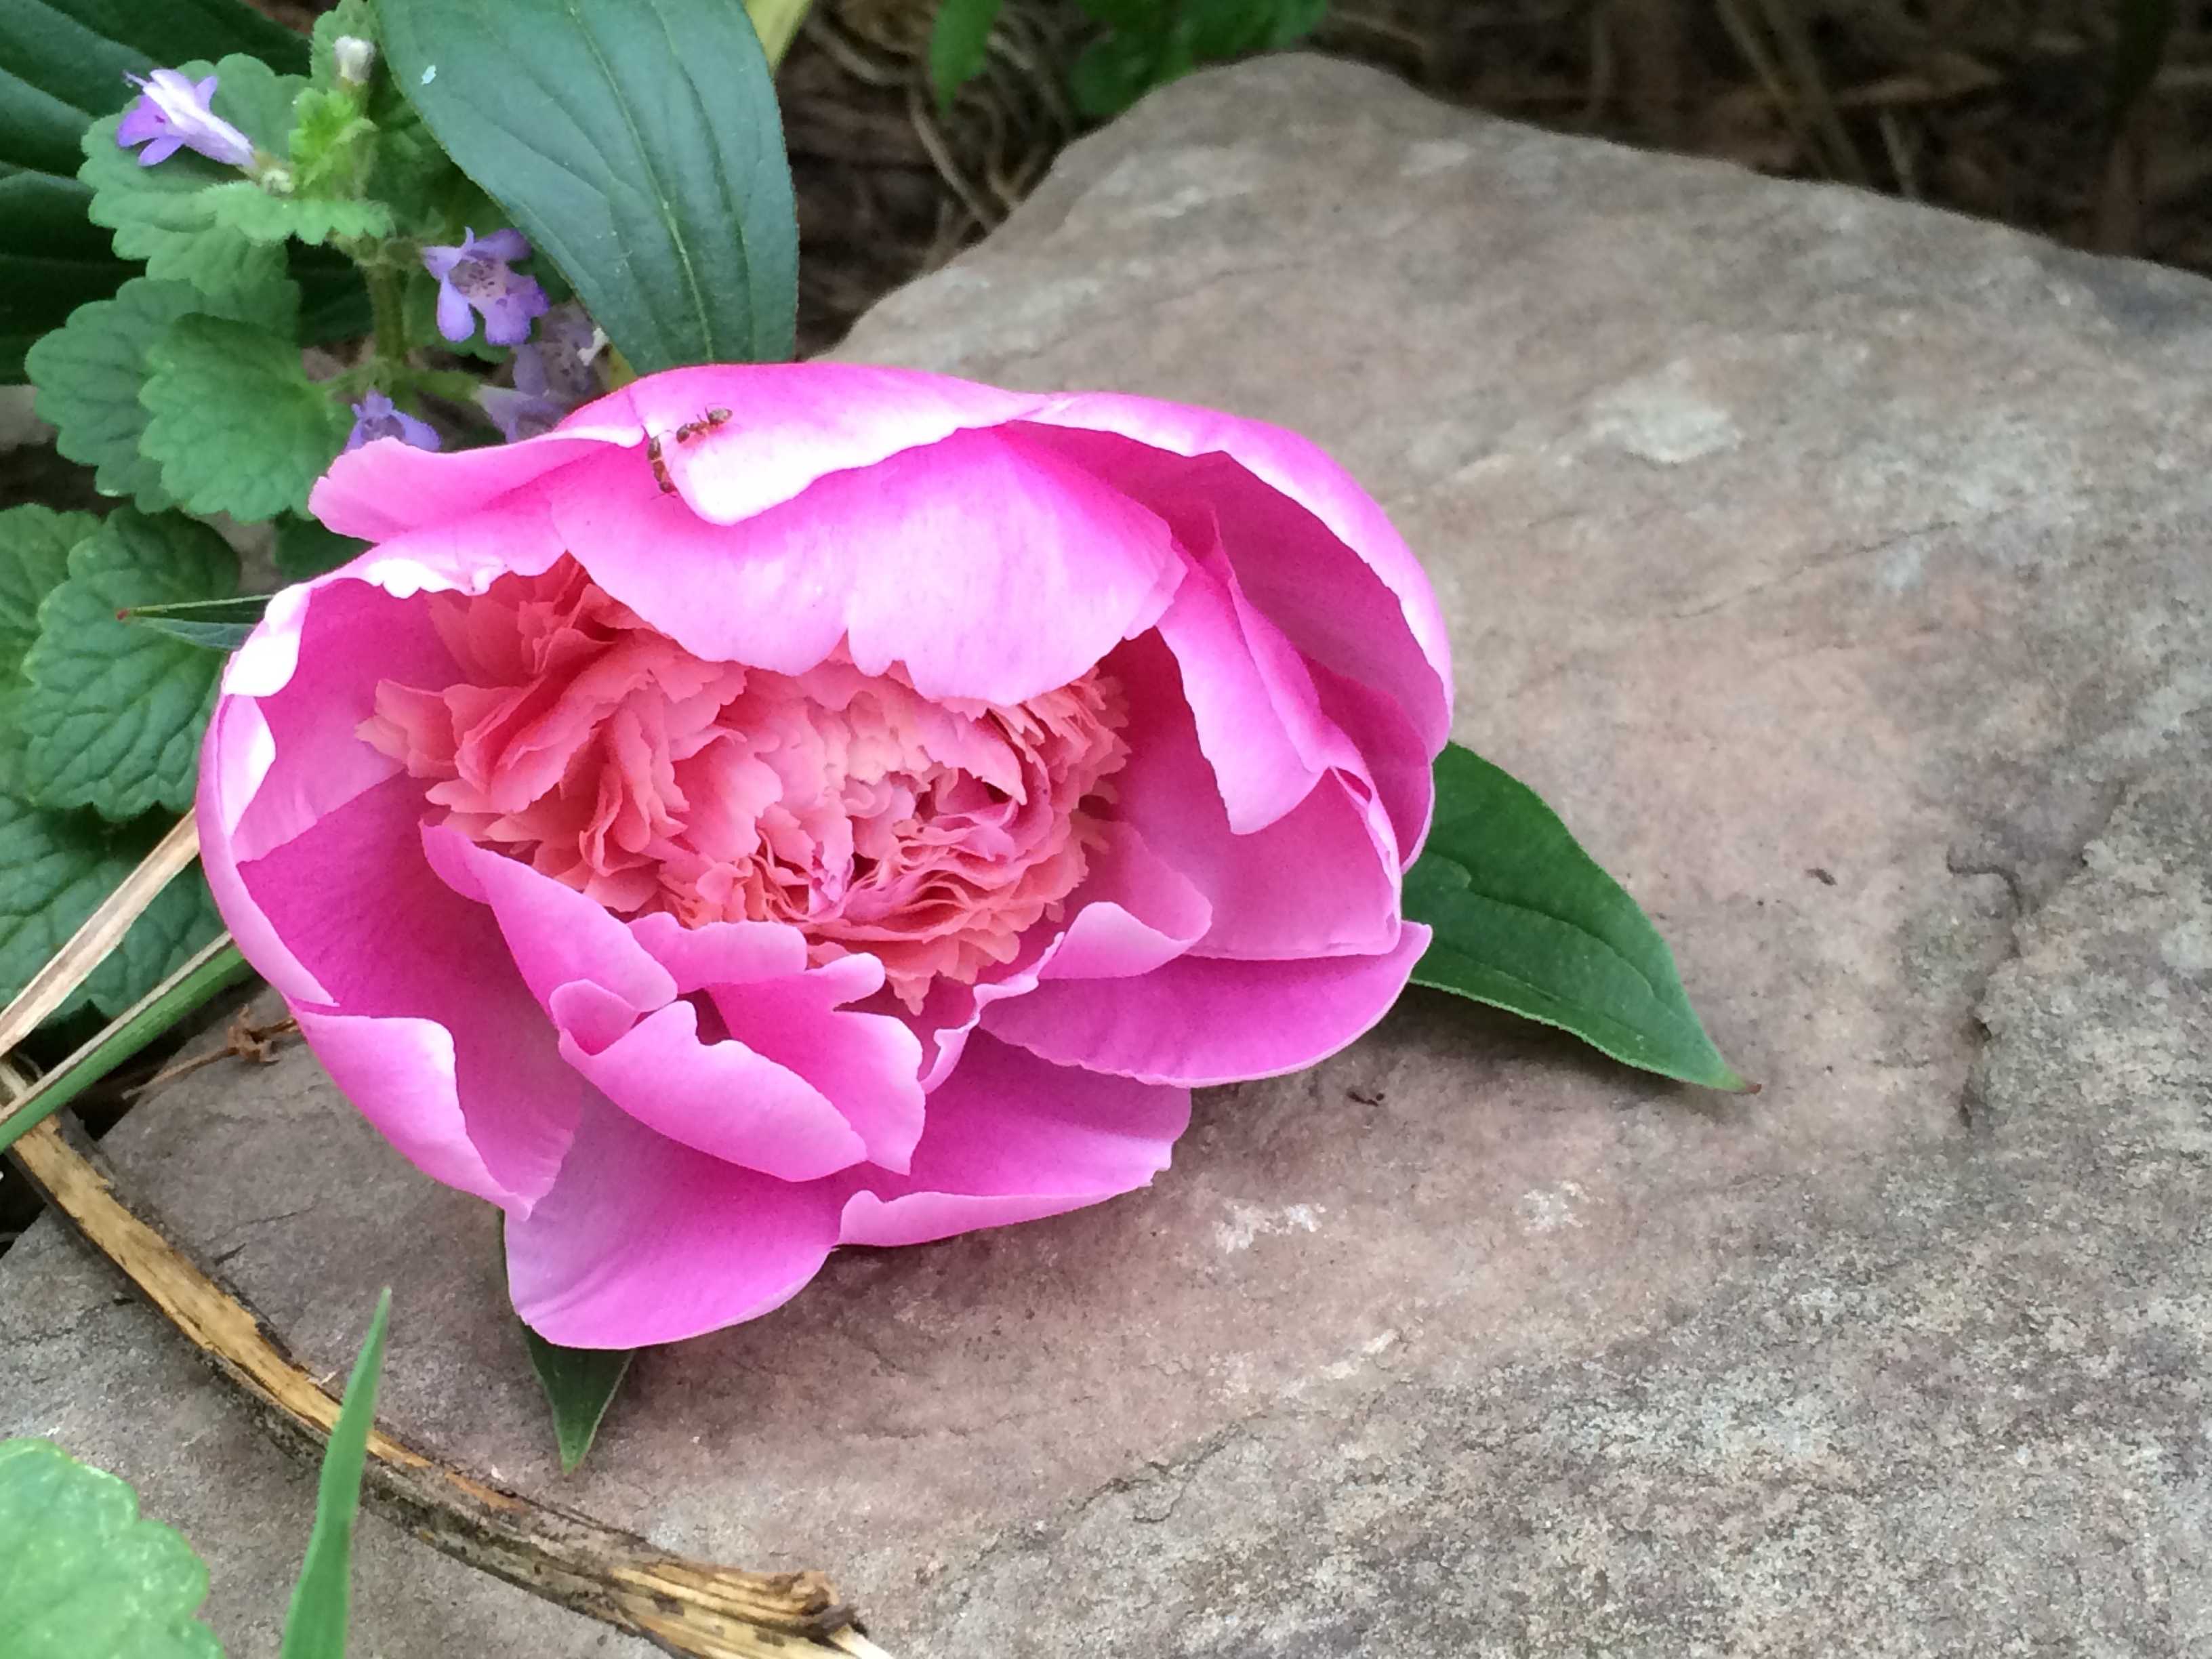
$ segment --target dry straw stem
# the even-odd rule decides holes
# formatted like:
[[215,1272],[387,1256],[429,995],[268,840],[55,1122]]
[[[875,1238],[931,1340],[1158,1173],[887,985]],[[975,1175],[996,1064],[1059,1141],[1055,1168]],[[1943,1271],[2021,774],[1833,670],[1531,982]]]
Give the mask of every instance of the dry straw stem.
[[191,864],[198,854],[198,839],[195,815],[188,811],[122,884],[95,910],[0,1014],[0,1057],[9,1053],[74,992],[125,936],[132,924],[172,878]]
[[[588,1517],[529,1499],[433,1459],[379,1431],[371,1435],[365,1493],[374,1506],[440,1551],[547,1599],[695,1659],[796,1659],[807,1651],[889,1658],[859,1633],[822,1572],[760,1573],[684,1559]],[[104,1163],[64,1114],[27,1132],[9,1154],[44,1199],[129,1278],[213,1366],[247,1395],[276,1436],[305,1450],[319,1449],[337,1417],[340,1404],[294,1360],[263,1320],[203,1271],[128,1201]],[[23,1086],[10,1067],[0,1072],[9,1093]]]

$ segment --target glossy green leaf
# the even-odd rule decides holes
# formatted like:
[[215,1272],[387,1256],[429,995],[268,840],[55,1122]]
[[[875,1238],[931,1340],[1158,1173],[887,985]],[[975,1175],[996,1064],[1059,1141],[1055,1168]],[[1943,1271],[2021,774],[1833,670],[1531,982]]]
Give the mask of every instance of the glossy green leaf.
[[568,1348],[552,1343],[526,1324],[519,1325],[529,1358],[550,1407],[563,1473],[572,1472],[586,1455],[605,1413],[622,1383],[636,1351],[629,1349],[607,1350]]
[[200,647],[226,653],[243,644],[266,610],[269,595],[257,594],[220,599],[127,607],[118,614],[125,623],[149,628]]
[[932,82],[940,109],[949,109],[959,88],[984,68],[990,31],[1000,9],[1001,0],[940,0],[929,40],[928,62]]
[[384,0],[379,10],[396,80],[454,161],[509,212],[541,254],[556,263],[625,357],[640,371],[714,362],[781,360],[790,354],[795,325],[797,246],[793,192],[769,70],[743,8],[723,0]]
[[208,652],[119,620],[117,612],[129,606],[228,597],[236,590],[237,557],[213,530],[175,514],[150,517],[121,508],[70,553],[68,578],[48,595],[39,611],[39,634],[21,667],[29,684],[16,704],[26,741],[21,779],[33,803],[57,811],[88,805],[112,821],[131,820],[158,805],[179,812],[192,805],[200,739],[213,704],[222,660]]
[[345,1659],[350,1603],[350,1551],[386,1335],[392,1296],[388,1288],[380,1294],[370,1324],[345,1390],[342,1408],[325,1452],[319,1479],[315,1521],[287,1616],[279,1659]]
[[65,457],[96,467],[95,483],[104,495],[131,497],[143,512],[159,512],[176,500],[162,483],[161,465],[140,449],[149,415],[139,396],[151,374],[149,353],[178,317],[200,313],[282,330],[292,327],[301,302],[298,288],[280,280],[245,294],[209,294],[188,283],[140,278],[126,283],[112,299],[82,306],[62,327],[36,343],[26,364],[38,389],[37,413],[57,428],[57,447]]
[[39,337],[63,324],[76,307],[111,295],[136,270],[113,254],[109,236],[86,217],[93,193],[76,179],[28,170],[16,171],[0,162],[0,223],[8,228],[0,243],[0,385],[25,380],[24,355]]
[[210,1588],[206,1569],[179,1533],[161,1522],[140,1516],[137,1496],[123,1480],[70,1458],[59,1447],[40,1438],[0,1440],[0,1659],[222,1659],[222,1648],[212,1632],[193,1616]]
[[1449,745],[1436,763],[1437,811],[1425,852],[1405,878],[1405,914],[1434,929],[1433,940],[1414,970],[1413,981],[1472,998],[1567,1030],[1624,1063],[1692,1083],[1733,1091],[1745,1086],[1710,1041],[1680,981],[1671,951],[1636,902],[1582,849],[1556,815],[1532,791],[1470,750]]
[[258,521],[284,511],[304,512],[309,489],[340,451],[352,423],[346,404],[307,378],[294,340],[257,325],[197,313],[176,319],[148,353],[152,372],[139,396],[150,416],[141,440],[141,452],[161,465],[162,486],[196,514],[228,513],[241,521]]

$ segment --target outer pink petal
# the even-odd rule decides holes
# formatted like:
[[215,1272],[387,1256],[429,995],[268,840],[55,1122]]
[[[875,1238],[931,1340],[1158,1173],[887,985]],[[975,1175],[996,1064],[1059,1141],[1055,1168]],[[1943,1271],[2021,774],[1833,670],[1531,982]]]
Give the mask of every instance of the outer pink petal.
[[1188,879],[1212,905],[1212,926],[1193,950],[1212,956],[1266,958],[1372,953],[1389,949],[1396,939],[1401,872],[1395,836],[1365,781],[1329,770],[1296,808],[1263,830],[1242,836],[1232,832],[1211,767],[1201,751],[1191,711],[1181,700],[1176,665],[1158,641],[1145,638],[1121,647],[1109,662],[1128,698],[1130,759],[1114,778],[1116,817],[1137,829],[1152,852]]
[[[704,367],[659,374],[576,411],[560,428],[611,435],[627,431],[631,444],[659,436],[664,464],[680,495],[700,517],[717,524],[732,524],[789,500],[829,473],[872,466],[903,451],[933,444],[957,431],[993,426],[1036,410],[1046,399],[951,378],[906,370],[825,362]],[[726,416],[711,426],[697,426],[720,411]]]
[[[1138,425],[1125,437],[1100,424],[1092,431],[1062,428],[1055,446],[1141,502],[1174,518],[1204,505],[1217,514],[1224,546],[1248,597],[1309,659],[1383,690],[1404,707],[1433,753],[1449,735],[1452,685],[1448,646],[1433,589],[1378,508],[1351,481],[1303,439],[1230,417],[1136,398],[1070,398],[1036,420],[1054,421],[1073,411],[1093,424],[1109,413],[1127,413]],[[1273,434],[1285,457],[1303,454],[1318,471],[1306,482],[1325,486],[1303,493],[1281,482],[1289,476],[1279,464],[1263,468],[1230,447],[1242,432]],[[1323,514],[1306,495],[1328,498],[1331,512]]]
[[[555,1031],[519,975],[490,911],[455,894],[429,869],[421,847],[422,784],[401,775],[362,793],[263,858],[235,866],[245,896],[325,994],[319,1008],[294,998],[295,1011],[374,1017],[343,1029],[346,1048],[331,1064],[347,1067],[349,1095],[374,1121],[421,1121],[450,1085],[469,1141],[511,1206],[527,1206],[549,1188],[567,1149],[583,1085],[560,1058]],[[422,1025],[441,1026],[452,1037],[451,1085]],[[442,1180],[447,1168],[424,1165]]]
[[375,442],[339,456],[312,490],[308,505],[314,515],[336,532],[377,543],[412,530],[447,524],[493,505],[500,497],[562,466],[607,448],[611,439],[587,430],[558,431],[514,444],[446,452],[428,452],[399,442]]
[[793,1183],[733,1166],[659,1134],[595,1094],[587,1095],[573,1146],[551,1191],[524,1218],[510,1217],[507,1231],[511,1294],[520,1316],[550,1340],[570,1346],[626,1347],[677,1340],[757,1316],[788,1299],[817,1272],[837,1238],[839,1213],[848,1185],[838,1181]]
[[843,1243],[878,1245],[908,1244],[1071,1210],[1143,1186],[1168,1165],[1173,1142],[1188,1124],[1188,1092],[1045,1064],[1028,1054],[980,1035],[971,1037],[958,1067],[931,1097],[929,1121],[906,1178],[874,1178],[844,1205],[840,1236]]
[[564,544],[609,592],[698,656],[795,672],[814,665],[842,635],[862,672],[879,674],[898,661],[922,696],[1016,702],[1077,678],[1122,639],[1152,626],[1183,569],[1164,523],[1086,471],[1039,447],[996,432],[959,432],[927,448],[905,451],[864,471],[831,473],[795,498],[738,525],[710,527],[655,486],[643,464],[606,460],[563,474],[556,483],[553,513]]
[[1186,955],[1140,978],[1041,985],[1030,995],[994,1003],[983,1012],[982,1030],[1061,1065],[1109,1072],[1149,1082],[1196,1086],[1287,1073],[1311,1065],[1352,1042],[1382,1018],[1402,990],[1430,936],[1426,927],[1407,922],[1394,949],[1375,957],[1337,957],[1301,961],[1232,961]]
[[[810,1181],[851,1165],[866,1156],[862,1140],[823,1093],[790,1071],[736,1041],[700,1042],[696,1008],[680,1000],[661,1008],[594,1054],[564,1030],[560,1051],[571,1066],[632,1117],[663,1134],[726,1162],[789,1181]],[[556,1018],[564,1011],[556,997]]]
[[1085,880],[1067,902],[1073,914],[1062,937],[1048,951],[1035,973],[1037,979],[1119,978],[1145,973],[1191,949],[1210,929],[1213,913],[1201,891],[1177,870],[1153,853],[1133,825],[1117,821],[1108,827],[1106,845],[1093,855]]

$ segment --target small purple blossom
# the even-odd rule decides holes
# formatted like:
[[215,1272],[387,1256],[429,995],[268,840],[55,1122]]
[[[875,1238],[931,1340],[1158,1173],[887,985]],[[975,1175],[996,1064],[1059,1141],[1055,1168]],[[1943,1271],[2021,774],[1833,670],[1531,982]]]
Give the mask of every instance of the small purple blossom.
[[212,75],[196,83],[177,70],[161,67],[145,77],[127,74],[125,79],[143,89],[118,126],[116,141],[125,148],[143,143],[137,158],[141,166],[153,166],[185,147],[218,162],[244,168],[252,161],[254,151],[251,140],[237,128],[211,112],[210,103],[218,79]]
[[475,328],[471,308],[484,319],[486,341],[495,345],[517,346],[528,338],[531,320],[549,310],[548,298],[537,281],[511,270],[511,263],[529,257],[532,246],[521,232],[508,228],[481,239],[467,229],[462,246],[427,246],[421,251],[423,265],[440,283],[435,319],[441,335],[453,343],[468,340]]
[[386,394],[373,388],[366,392],[362,398],[351,405],[356,420],[343,448],[349,453],[380,438],[398,438],[411,447],[434,451],[440,449],[442,442],[437,431],[426,422],[400,411]]
[[605,336],[592,323],[580,305],[572,301],[551,308],[538,328],[537,338],[516,347],[512,359],[514,388],[487,386],[478,392],[479,403],[510,443],[550,430],[570,410],[602,390],[597,360],[607,343]]

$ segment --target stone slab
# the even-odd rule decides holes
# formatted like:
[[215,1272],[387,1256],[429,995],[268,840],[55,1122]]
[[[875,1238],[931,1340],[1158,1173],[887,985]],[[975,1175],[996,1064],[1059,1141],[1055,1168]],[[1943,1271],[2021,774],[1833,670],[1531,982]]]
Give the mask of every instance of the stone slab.
[[[1311,433],[1378,494],[1437,577],[1458,653],[1459,735],[1537,787],[1662,921],[1719,1042],[1765,1092],[1724,1098],[1630,1074],[1547,1034],[1419,993],[1352,1050],[1300,1077],[1205,1093],[1173,1169],[1146,1192],[1080,1214],[900,1252],[846,1252],[796,1301],[753,1325],[643,1357],[585,1470],[562,1482],[500,1295],[489,1212],[412,1175],[349,1112],[306,1055],[187,1079],[111,1135],[111,1155],[319,1367],[343,1363],[378,1284],[397,1288],[388,1414],[410,1436],[678,1548],[753,1565],[826,1567],[898,1656],[2191,1653],[2212,1639],[2205,1293],[2212,872],[2204,709],[2212,702],[2211,285],[1886,200],[1532,132],[1432,104],[1365,70],[1294,56],[1188,79],[1080,145],[990,241],[872,313],[843,353],[1036,387],[1100,386],[1217,404]],[[214,1620],[240,1656],[271,1653],[306,1488],[106,1272],[44,1224],[0,1264],[0,1432],[45,1431],[133,1478],[211,1557]],[[635,1650],[375,1531],[356,1626],[383,1659]]]

